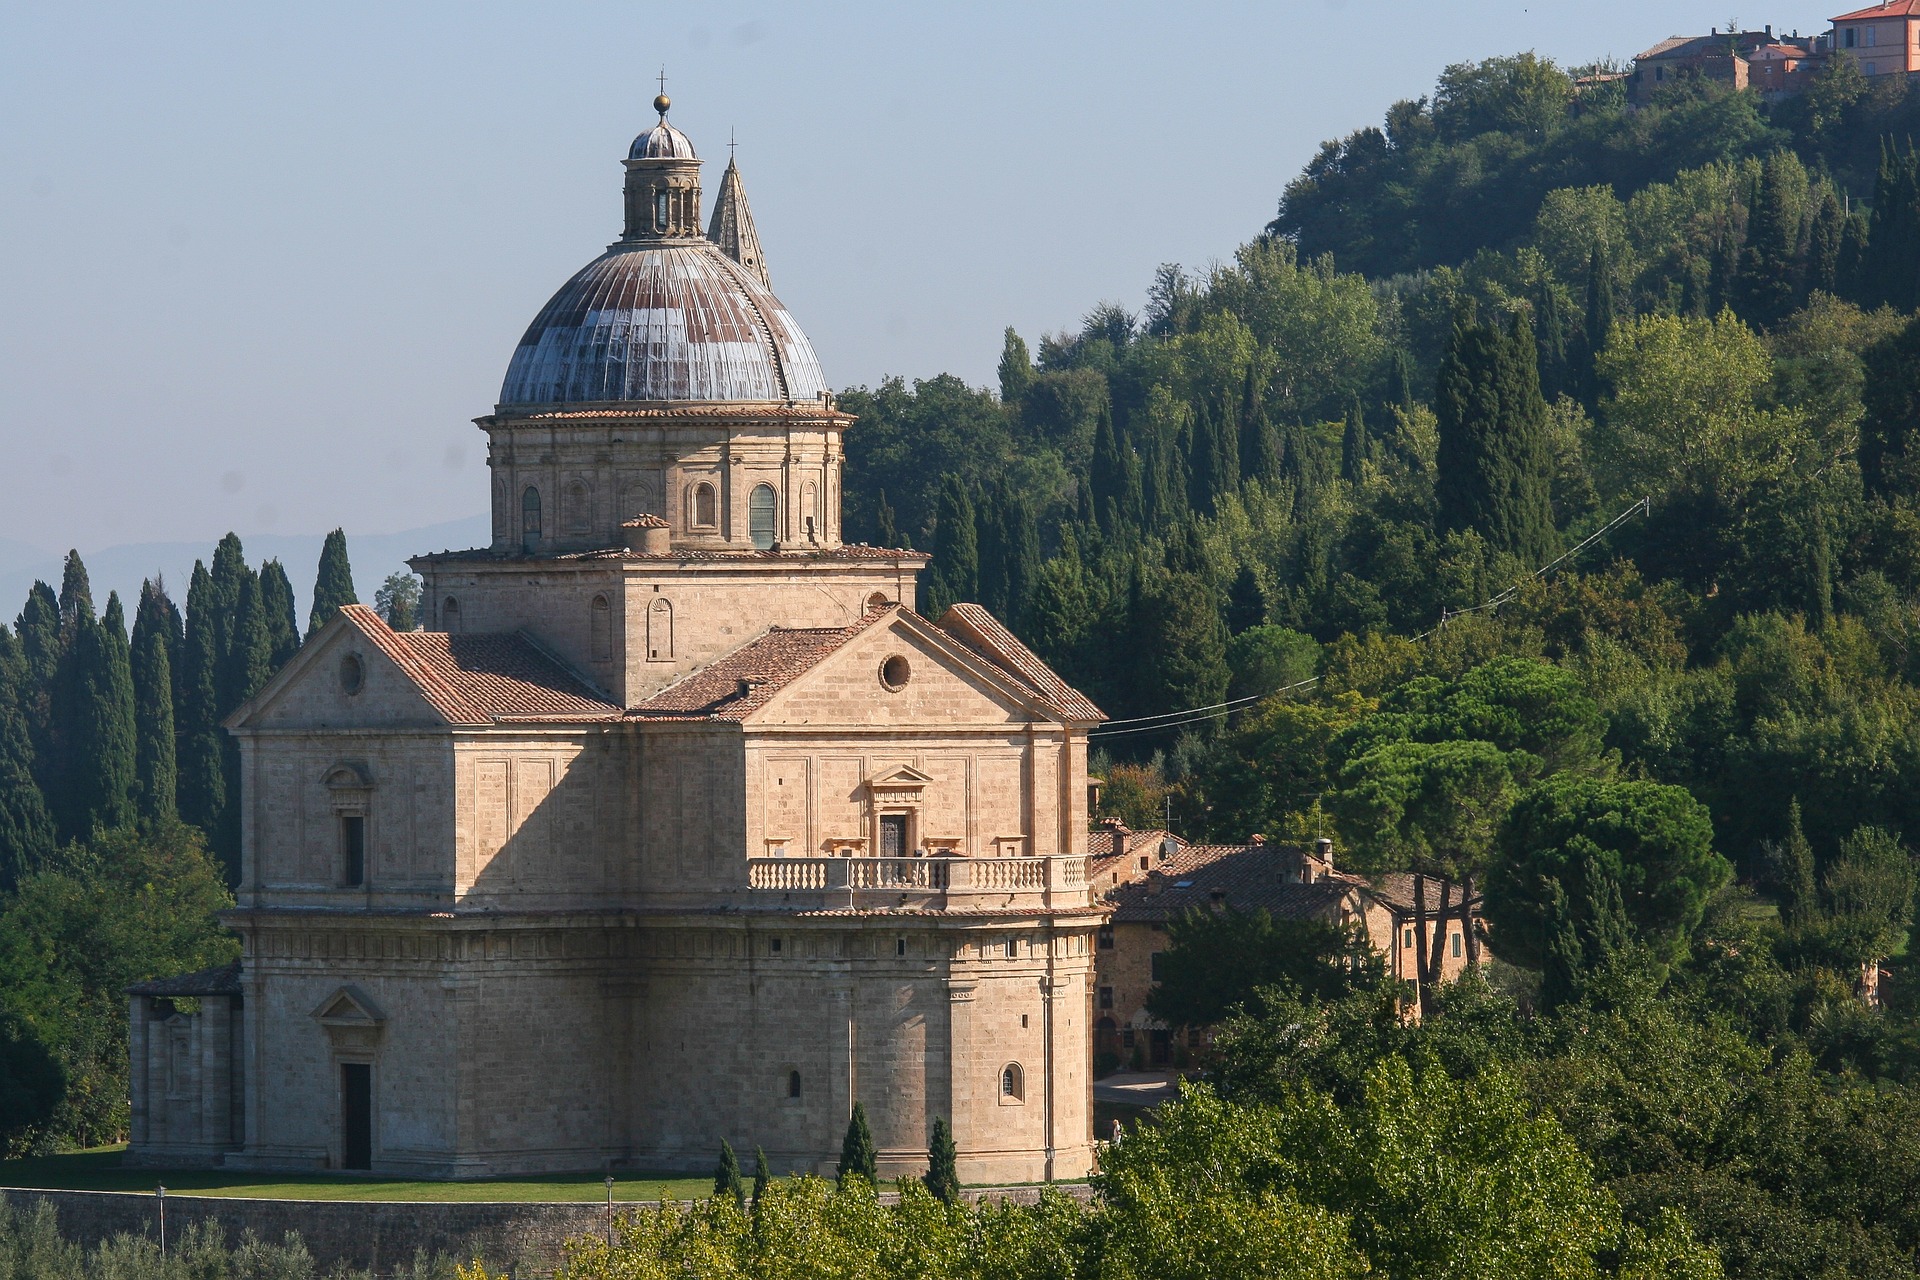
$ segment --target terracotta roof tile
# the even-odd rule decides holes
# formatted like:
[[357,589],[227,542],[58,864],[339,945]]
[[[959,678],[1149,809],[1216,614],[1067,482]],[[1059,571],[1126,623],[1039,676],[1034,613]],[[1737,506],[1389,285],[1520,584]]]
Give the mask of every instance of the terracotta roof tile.
[[837,628],[771,628],[766,634],[688,676],[628,710],[636,718],[683,718],[742,720],[768,702],[772,696],[880,618],[893,611],[894,606],[872,612],[853,625]]
[[1890,3],[1859,10],[1834,17],[1829,20],[1834,22],[1871,20],[1879,18],[1920,17],[1920,0],[1893,0]]
[[504,720],[565,721],[601,720],[619,717],[622,708],[608,701],[523,634],[451,634],[440,632],[394,633],[375,611],[360,605],[348,605],[341,612],[403,670],[439,712],[457,724],[486,724]]
[[1302,854],[1296,847],[1270,844],[1254,846],[1194,845],[1157,865],[1150,880],[1121,885],[1109,892],[1117,922],[1149,922],[1176,919],[1192,909],[1210,909],[1215,891],[1223,893],[1222,904],[1231,909],[1246,912],[1264,910],[1281,919],[1337,918],[1342,902],[1365,885],[1355,877],[1339,875],[1310,884],[1289,882],[1288,875],[1297,873]]
[[970,649],[990,661],[1069,720],[1084,723],[1098,723],[1108,718],[1089,699],[1066,683],[1008,629],[978,604],[956,603],[943,614],[938,625]]

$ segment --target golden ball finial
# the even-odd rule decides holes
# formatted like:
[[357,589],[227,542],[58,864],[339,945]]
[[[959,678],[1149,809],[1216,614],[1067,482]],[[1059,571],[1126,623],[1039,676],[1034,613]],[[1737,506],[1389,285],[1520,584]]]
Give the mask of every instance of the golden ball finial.
[[663,92],[654,99],[653,104],[654,109],[664,118],[669,111],[671,103],[668,96]]

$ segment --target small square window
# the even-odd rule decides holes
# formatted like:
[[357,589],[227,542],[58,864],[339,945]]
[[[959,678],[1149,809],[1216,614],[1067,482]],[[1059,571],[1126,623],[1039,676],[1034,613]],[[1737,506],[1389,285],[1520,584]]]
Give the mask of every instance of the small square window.
[[1404,947],[1409,948],[1414,947],[1414,931],[1411,927],[1407,927],[1404,932],[1404,939],[1403,943]]
[[1025,1014],[1021,1014],[1021,1026],[1024,1030],[1029,1027],[1029,1015]]
[[904,957],[907,953],[907,940],[903,937],[897,939],[896,948],[896,955]]
[[1115,945],[1113,926],[1109,925],[1099,927],[1098,936],[1098,945],[1100,949],[1113,949]]
[[1019,953],[1018,948],[1019,944],[1017,938],[1008,938],[1005,943],[1005,952],[1006,958],[1013,959],[1018,957]]
[[769,950],[771,954],[781,954],[783,939],[776,937],[769,940]]
[[1099,1008],[1109,1010],[1114,1008],[1114,989],[1110,986],[1101,986],[1099,990]]
[[1123,1029],[1122,1036],[1122,1041],[1123,1047],[1131,1049],[1135,1046],[1135,1030],[1130,1027]]

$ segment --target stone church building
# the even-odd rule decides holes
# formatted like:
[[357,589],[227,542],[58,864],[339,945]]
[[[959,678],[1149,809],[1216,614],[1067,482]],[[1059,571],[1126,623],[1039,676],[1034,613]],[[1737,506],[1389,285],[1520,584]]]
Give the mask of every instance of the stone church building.
[[1088,887],[1086,734],[1103,716],[981,608],[958,604],[933,621],[914,612],[924,555],[841,540],[843,437],[848,430],[806,337],[772,291],[737,169],[730,163],[704,229],[699,159],[662,99],[625,161],[624,232],[545,304],[513,354],[496,410],[476,421],[490,443],[492,544],[417,558],[425,629],[395,634],[368,608],[345,608],[226,725],[241,745],[245,859],[230,924],[245,944],[239,966],[133,989],[133,1162],[284,1170],[361,1169],[398,1176],[482,1177],[574,1169],[710,1169],[722,1140],[765,1150],[776,1169],[831,1170],[854,1102],[869,1113],[885,1177],[924,1171],[932,1121],[950,1118],[967,1182],[1078,1178],[1091,1168],[1091,981],[1100,907]]

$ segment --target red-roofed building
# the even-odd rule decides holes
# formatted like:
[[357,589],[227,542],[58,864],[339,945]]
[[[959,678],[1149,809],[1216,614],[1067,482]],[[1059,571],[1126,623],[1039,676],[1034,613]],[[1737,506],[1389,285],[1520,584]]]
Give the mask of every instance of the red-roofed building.
[[1886,3],[1833,17],[1832,45],[1837,54],[1853,58],[1865,75],[1872,77],[1920,72],[1920,0],[1890,0]]
[[[342,608],[226,725],[240,745],[243,861],[230,923],[244,944],[237,971],[135,987],[131,1162],[474,1178],[622,1167],[707,1170],[722,1142],[764,1148],[776,1170],[832,1170],[853,1104],[865,1104],[884,1178],[924,1172],[931,1119],[951,1121],[963,1180],[1001,1183],[1083,1178],[1092,1167],[1090,1014],[1096,933],[1109,912],[1089,883],[1087,735],[1105,716],[984,609],[959,603],[932,620],[915,612],[922,553],[846,542],[840,527],[845,430],[806,337],[772,292],[737,168],[729,168],[710,235],[701,231],[699,162],[664,101],[626,160],[625,234],[556,293],[516,349],[496,407],[476,422],[487,437],[494,538],[488,547],[418,557],[425,629],[399,634],[362,606]],[[217,981],[196,1014],[174,1002]]]
[[1802,91],[1819,55],[1820,38],[1775,34],[1770,26],[1758,31],[1714,31],[1702,36],[1672,36],[1637,55],[1627,81],[1630,102],[1647,103],[1664,87],[1691,79],[1714,80],[1732,87],[1776,95]]

